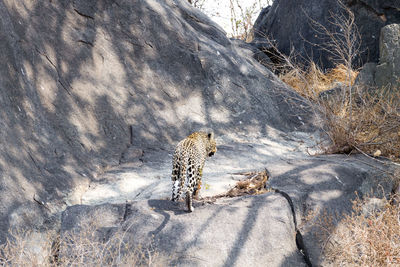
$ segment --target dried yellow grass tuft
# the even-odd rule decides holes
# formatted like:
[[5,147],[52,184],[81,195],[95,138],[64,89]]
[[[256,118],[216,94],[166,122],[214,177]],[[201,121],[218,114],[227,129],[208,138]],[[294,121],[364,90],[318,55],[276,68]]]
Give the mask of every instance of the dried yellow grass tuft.
[[349,79],[352,86],[359,72],[353,70],[349,70],[342,64],[339,65],[325,73],[314,63],[312,62],[310,66],[307,71],[303,71],[298,69],[293,69],[280,75],[280,79],[295,89],[296,92],[305,97],[315,100],[317,100],[318,94],[322,92],[332,88],[335,83],[349,84]]

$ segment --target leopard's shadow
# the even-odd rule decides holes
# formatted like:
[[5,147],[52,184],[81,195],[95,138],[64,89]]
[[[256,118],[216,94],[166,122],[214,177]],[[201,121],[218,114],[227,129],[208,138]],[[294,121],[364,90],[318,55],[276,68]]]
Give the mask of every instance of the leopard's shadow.
[[185,203],[177,202],[173,202],[169,200],[159,200],[151,199],[149,200],[148,201],[148,205],[156,212],[163,216],[164,218],[163,222],[161,223],[159,227],[153,231],[152,230],[149,234],[150,236],[154,236],[161,232],[168,223],[170,219],[171,215],[168,211],[172,211],[175,215],[181,215],[189,213],[184,209],[183,208],[183,204]]
[[[174,215],[178,215],[189,214],[189,212],[188,212],[184,201],[174,202],[170,200],[162,200],[150,199],[149,201],[148,199],[148,204],[154,211],[159,213],[165,216],[164,214],[166,211],[170,211],[174,213]],[[195,200],[193,204],[195,208],[203,205],[199,202]]]

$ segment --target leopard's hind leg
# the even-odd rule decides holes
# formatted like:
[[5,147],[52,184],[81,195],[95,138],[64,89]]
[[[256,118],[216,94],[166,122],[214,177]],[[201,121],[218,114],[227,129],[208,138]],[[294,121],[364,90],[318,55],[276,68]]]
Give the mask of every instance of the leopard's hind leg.
[[193,194],[194,199],[198,200],[199,198],[199,193],[201,188],[202,182],[202,169],[203,168],[199,167],[196,172],[195,184]]
[[186,166],[185,157],[181,157],[177,156],[175,161],[174,159],[174,164],[171,178],[173,183],[172,188],[172,201],[178,201],[181,197],[185,182],[186,178]]
[[189,162],[188,175],[188,183],[186,194],[186,204],[189,212],[193,212],[194,211],[193,204],[193,196],[194,194],[197,190],[197,179],[196,175],[198,171],[196,167],[194,165],[192,160],[190,158]]
[[178,193],[177,191],[179,190],[180,172],[180,165],[176,163],[175,163],[173,167],[172,176],[171,174],[172,186],[172,196],[171,200],[173,201],[177,201],[179,198]]
[[178,175],[175,181],[173,181],[173,188],[172,197],[172,201],[178,201],[182,196],[182,192],[184,188],[187,175],[186,173],[187,171],[187,165],[185,161],[184,162],[176,163],[179,165],[177,169]]
[[193,202],[193,194],[190,189],[187,189],[186,198],[186,203],[188,210],[188,212],[192,212],[194,211]]

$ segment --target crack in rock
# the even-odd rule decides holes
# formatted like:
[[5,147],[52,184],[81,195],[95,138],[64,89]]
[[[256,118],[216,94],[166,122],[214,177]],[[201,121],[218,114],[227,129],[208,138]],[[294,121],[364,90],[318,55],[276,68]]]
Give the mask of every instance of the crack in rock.
[[302,234],[301,233],[297,226],[297,221],[294,207],[293,202],[291,198],[287,193],[282,191],[278,189],[271,188],[273,191],[283,196],[288,202],[290,206],[293,218],[293,223],[294,221],[296,235],[295,237],[296,241],[296,245],[299,251],[303,256],[303,258],[308,267],[312,267],[312,263],[311,263],[309,255],[304,243]]
[[85,14],[74,8],[74,11],[81,16],[85,17],[86,18],[93,19],[94,21],[94,17],[93,17],[89,15]]

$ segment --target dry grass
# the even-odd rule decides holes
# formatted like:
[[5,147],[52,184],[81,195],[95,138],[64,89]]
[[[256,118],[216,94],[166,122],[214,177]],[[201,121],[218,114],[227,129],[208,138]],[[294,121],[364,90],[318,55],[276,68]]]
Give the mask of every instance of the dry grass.
[[112,235],[112,237],[105,242],[98,232],[100,230],[93,223],[89,222],[83,225],[81,229],[75,229],[63,234],[61,241],[59,244],[59,256],[58,265],[65,266],[147,266],[151,266],[157,254],[150,246],[136,246],[126,238],[126,231],[119,230]]
[[[320,93],[329,89],[336,83],[348,84],[348,80],[347,76],[349,71],[342,63],[335,68],[330,70],[326,73],[319,69],[317,65],[312,62],[309,68],[305,71],[301,70],[300,68],[292,69],[289,71],[283,73],[279,76],[281,80],[291,86],[297,92],[301,95],[312,100],[317,101],[319,93]],[[351,85],[353,85],[358,72],[350,69]]]
[[[45,267],[66,266],[164,266],[168,264],[168,259],[164,257],[150,244],[139,246],[135,245],[128,237],[129,226],[126,230],[114,230],[109,227],[101,227],[98,220],[92,220],[90,215],[87,219],[80,220],[80,226],[71,230],[63,232],[61,236],[59,234],[52,232],[46,235],[42,235],[33,231],[12,231],[5,244],[0,245],[0,266],[41,266]],[[265,193],[269,191],[265,186],[269,176],[266,170],[261,172],[236,173],[245,176],[245,179],[238,181],[234,188],[223,194],[209,198],[201,199],[204,201],[212,202],[221,197],[236,197],[244,195],[255,195]],[[110,239],[105,237],[111,235]],[[37,236],[39,238],[31,238]]]
[[322,228],[327,229],[330,235],[327,240],[324,252],[325,261],[334,266],[400,266],[400,205],[390,205],[389,201],[385,201],[383,209],[375,209],[371,211],[366,216],[363,212],[364,201],[359,200],[354,201],[352,213],[344,217],[335,229],[329,226],[329,221],[322,224]]
[[[29,230],[10,230],[9,236],[7,240],[4,244],[0,245],[0,266],[51,266],[50,261],[50,255],[53,255],[53,250],[52,243],[47,236],[43,238],[37,233],[33,231]],[[40,238],[35,241],[35,236]]]
[[[321,115],[325,132],[329,137],[332,145],[324,150],[328,153],[349,153],[353,152],[369,154],[375,156],[384,156],[394,160],[399,160],[400,154],[400,111],[399,90],[393,90],[389,93],[382,88],[354,88],[354,82],[359,72],[352,69],[352,64],[359,51],[360,36],[354,21],[354,14],[342,1],[338,0],[341,10],[338,14],[332,14],[328,22],[340,30],[331,32],[323,25],[309,17],[311,27],[315,30],[316,34],[324,37],[328,40],[319,48],[333,55],[334,61],[337,64],[335,68],[324,73],[312,62],[307,70],[294,63],[290,55],[286,56],[278,51],[276,54],[284,66],[279,69],[287,70],[279,76],[283,81],[293,87],[298,93],[314,103],[317,112]],[[341,89],[327,97],[328,101],[319,97],[320,93],[335,87],[339,82]],[[271,42],[272,47],[277,47]]]
[[42,266],[46,267],[61,266],[162,266],[159,254],[153,249],[151,245],[141,246],[136,246],[127,238],[126,233],[129,229],[125,231],[119,230],[114,232],[108,240],[104,238],[101,233],[105,229],[100,229],[94,222],[86,221],[78,228],[64,232],[61,237],[55,233],[49,234],[46,237],[32,240],[33,231],[14,231],[7,240],[6,243],[0,246],[0,266]]

